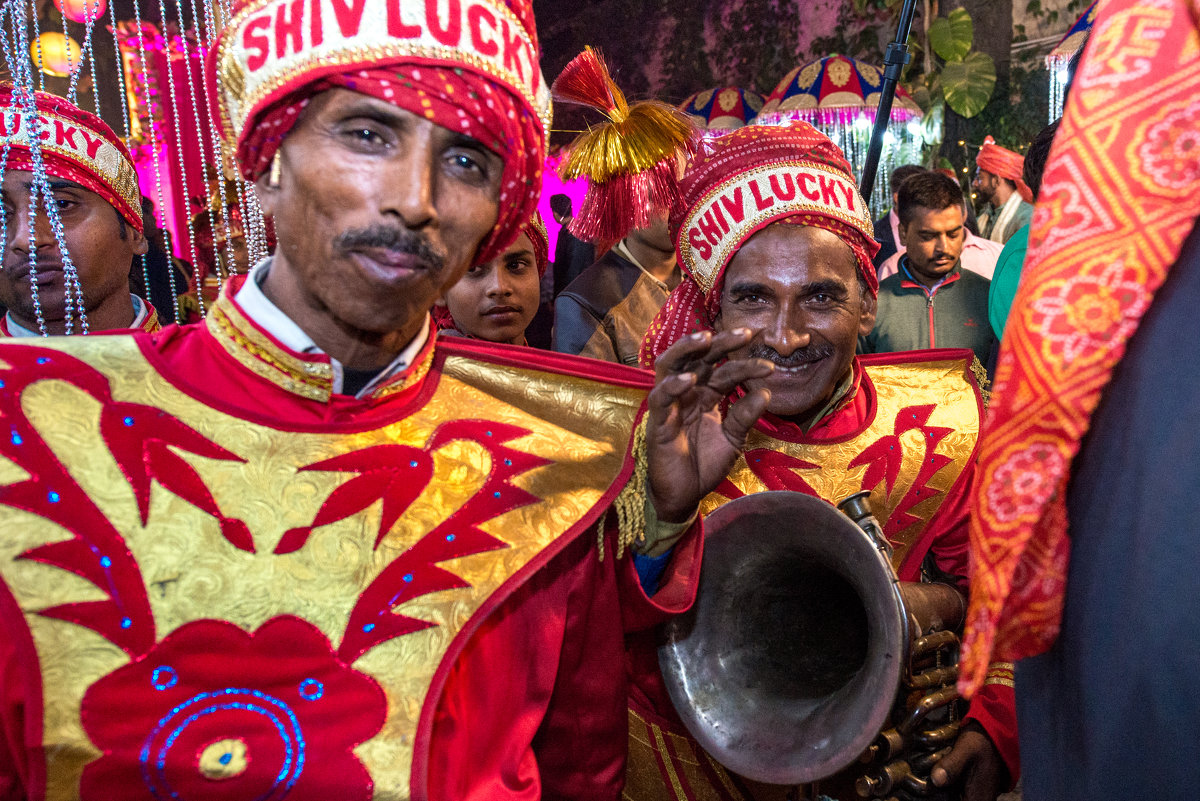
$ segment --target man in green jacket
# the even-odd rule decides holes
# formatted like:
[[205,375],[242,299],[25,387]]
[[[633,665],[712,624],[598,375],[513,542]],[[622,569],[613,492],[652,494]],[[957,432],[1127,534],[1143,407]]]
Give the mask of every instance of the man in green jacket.
[[971,348],[982,363],[987,362],[994,338],[988,320],[988,279],[960,268],[960,260],[965,234],[961,189],[955,181],[938,173],[931,172],[910,178],[901,187],[898,197],[899,232],[907,250],[899,263],[899,271],[880,283],[877,320],[872,333],[860,339],[859,350],[865,354],[937,348]]

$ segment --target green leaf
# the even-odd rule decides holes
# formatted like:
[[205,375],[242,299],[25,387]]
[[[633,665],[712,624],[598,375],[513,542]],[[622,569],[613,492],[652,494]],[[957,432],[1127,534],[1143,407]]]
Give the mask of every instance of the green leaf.
[[992,95],[996,81],[995,65],[993,59],[985,53],[975,52],[960,61],[952,61],[945,64],[942,71],[942,84],[947,105],[962,117],[970,118],[976,115],[986,106]]
[[973,42],[973,23],[969,13],[965,9],[957,8],[949,13],[948,17],[934,19],[929,26],[928,37],[930,45],[934,52],[945,61],[950,61],[964,58],[970,50]]

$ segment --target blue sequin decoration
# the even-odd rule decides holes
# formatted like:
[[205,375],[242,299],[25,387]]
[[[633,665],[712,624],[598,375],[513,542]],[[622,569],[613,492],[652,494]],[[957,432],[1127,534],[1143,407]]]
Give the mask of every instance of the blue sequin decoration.
[[504,460],[504,465],[507,466],[511,467],[512,465],[512,460],[507,458],[505,459]]
[[13,430],[11,437],[11,441],[13,445],[19,446],[23,444],[23,440],[19,433]]
[[126,617],[121,619],[120,625],[122,629],[128,629],[132,626],[132,622],[130,618]]
[[232,760],[232,753],[224,753],[219,759],[220,764],[224,765],[228,765]]
[[413,574],[410,573],[403,576],[403,581],[407,583],[412,582],[414,578]]
[[106,569],[110,567],[112,563],[110,558],[106,556],[100,558],[99,562],[102,568]]
[[501,492],[497,491],[493,493],[494,497],[494,498],[499,499],[501,496]]
[[178,681],[178,676],[176,671],[169,666],[158,666],[152,673],[151,679],[152,685],[155,689],[160,691],[168,689],[176,685]]
[[[261,715],[274,726],[284,746],[283,762],[270,788],[255,801],[283,798],[293,787],[303,771],[305,760],[306,742],[297,717],[288,705],[279,699],[257,690],[245,688],[228,688],[221,690],[197,694],[172,709],[161,718],[145,739],[139,757],[143,779],[152,796],[163,801],[180,799],[178,792],[171,787],[165,775],[165,765],[169,753],[189,725],[210,714],[227,710],[236,710]],[[223,756],[221,764],[227,764]]]
[[304,700],[311,701],[318,700],[323,696],[324,688],[323,683],[313,678],[307,678],[300,683],[299,688],[299,694]]
[[36,360],[38,365],[43,365],[49,362],[49,358],[45,357],[41,357]]
[[411,460],[410,463],[410,467],[415,468],[419,465],[417,460]]
[[47,498],[50,503],[57,503],[61,500],[60,494],[54,491],[50,491],[47,495]]
[[447,542],[454,542],[456,539],[456,535],[454,534],[448,534],[445,538]]
[[366,624],[363,626],[363,630],[366,634],[372,632],[375,628],[375,624],[371,623],[372,624]]
[[123,420],[124,425],[129,427],[134,425],[134,418],[126,416]]

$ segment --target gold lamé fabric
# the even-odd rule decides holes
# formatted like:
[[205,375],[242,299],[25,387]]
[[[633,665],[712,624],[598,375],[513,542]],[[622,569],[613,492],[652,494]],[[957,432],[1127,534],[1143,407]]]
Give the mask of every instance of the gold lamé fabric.
[[[376,798],[407,798],[414,737],[436,671],[460,631],[507,581],[562,538],[587,530],[599,515],[598,503],[627,469],[627,444],[645,392],[460,356],[436,360],[426,379],[437,386],[423,402],[403,401],[393,421],[368,430],[289,430],[212,407],[174,386],[146,359],[133,338],[68,338],[0,345],[0,407],[6,422],[0,464],[0,577],[18,604],[41,669],[49,801],[78,798],[85,767],[104,756],[83,723],[85,693],[118,673],[152,659],[167,639],[203,621],[222,621],[235,640],[289,617],[297,618],[346,665],[378,684],[387,702],[381,729],[352,748],[374,783]],[[206,777],[243,769],[239,745],[196,756]],[[448,542],[463,545],[455,558],[422,562],[417,555]],[[153,672],[154,690],[172,687],[172,674]],[[325,375],[294,383],[320,393]],[[297,366],[263,362],[265,373]],[[315,698],[318,684],[302,685]]]
[[[858,433],[839,439],[800,438],[798,443],[773,437],[756,428],[750,434],[745,452],[727,479],[742,495],[774,489],[789,489],[815,495],[833,504],[859,491],[870,490],[869,505],[894,547],[893,564],[899,571],[910,551],[973,457],[981,421],[977,388],[965,378],[969,365],[965,359],[863,365],[875,392],[875,413]],[[701,513],[706,515],[732,498],[720,487],[702,502]]]

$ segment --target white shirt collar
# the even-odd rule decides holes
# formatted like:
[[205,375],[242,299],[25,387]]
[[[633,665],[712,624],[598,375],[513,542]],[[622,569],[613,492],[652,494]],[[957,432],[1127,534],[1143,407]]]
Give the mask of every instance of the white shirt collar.
[[[235,296],[235,300],[245,315],[284,346],[297,353],[318,354],[324,353],[303,329],[274,304],[264,293],[261,286],[267,275],[271,264],[271,256],[255,264],[244,283]],[[356,394],[355,398],[362,398],[368,395],[377,387],[395,375],[407,369],[426,344],[430,333],[430,316],[426,314],[421,329],[409,344],[361,390]],[[340,362],[330,357],[333,376],[332,392],[340,395],[344,382],[344,371]]]
[[1018,209],[1023,201],[1018,192],[1014,191],[1006,201],[996,212],[996,220],[991,229],[991,233],[993,236],[1002,231],[1006,227],[1016,214]]
[[[132,330],[141,328],[149,316],[149,307],[139,296],[131,294],[131,299],[135,314],[135,318],[128,328]],[[5,322],[10,335],[15,338],[41,337],[40,332],[30,330],[17,323],[10,313],[6,313]]]

